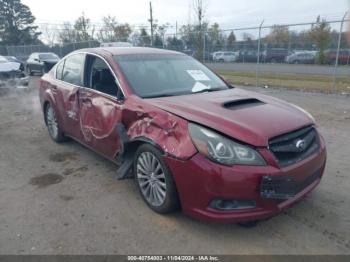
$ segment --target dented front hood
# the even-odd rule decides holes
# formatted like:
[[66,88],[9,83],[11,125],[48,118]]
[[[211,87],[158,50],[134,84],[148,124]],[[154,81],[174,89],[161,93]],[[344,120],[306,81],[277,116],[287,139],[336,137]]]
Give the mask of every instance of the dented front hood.
[[177,115],[188,120],[216,130],[238,140],[252,145],[264,147],[268,145],[268,140],[273,137],[302,127],[313,123],[313,120],[306,114],[296,107],[288,103],[275,98],[256,93],[236,88],[228,90],[206,93],[172,97],[146,99],[152,105]]

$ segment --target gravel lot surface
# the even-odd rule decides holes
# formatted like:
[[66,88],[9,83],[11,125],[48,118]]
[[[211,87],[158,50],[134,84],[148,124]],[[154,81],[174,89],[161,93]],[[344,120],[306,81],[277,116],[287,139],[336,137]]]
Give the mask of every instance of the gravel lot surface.
[[320,185],[302,201],[289,210],[254,227],[249,229],[234,225],[209,224],[194,220],[179,213],[163,216],[152,212],[141,199],[133,180],[117,181],[115,172],[116,166],[73,141],[58,145],[51,141],[43,122],[36,87],[39,78],[32,78],[30,84],[31,88],[11,91],[0,90],[0,254],[190,254],[350,254],[350,125],[350,96],[328,95],[271,89],[251,89],[290,101],[304,108],[313,114],[327,142],[328,150],[328,161],[324,178]]

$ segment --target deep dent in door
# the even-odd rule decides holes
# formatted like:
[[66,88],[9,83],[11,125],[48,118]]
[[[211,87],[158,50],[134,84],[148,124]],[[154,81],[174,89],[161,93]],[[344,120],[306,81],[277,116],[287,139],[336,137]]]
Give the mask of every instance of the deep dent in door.
[[[79,110],[79,101],[78,88],[71,91],[68,95],[67,116],[75,120],[79,120],[79,125],[84,139],[88,142],[94,139],[101,140],[113,135],[113,132],[117,133],[116,127],[120,119],[125,128],[128,139],[128,142],[136,140],[139,138],[146,138],[159,146],[163,150],[165,154],[181,159],[188,159],[197,152],[188,133],[187,121],[181,118],[164,111],[160,111],[152,106],[140,106],[138,102],[133,98],[127,99],[124,103],[117,107],[112,104],[106,104],[102,99],[97,97],[93,98],[91,105],[87,104],[81,104],[80,107],[97,105],[102,102],[103,106],[95,107],[101,110],[98,115],[102,116],[104,120],[95,117],[90,110]],[[120,147],[114,154],[116,157]],[[105,146],[108,147],[107,143]]]

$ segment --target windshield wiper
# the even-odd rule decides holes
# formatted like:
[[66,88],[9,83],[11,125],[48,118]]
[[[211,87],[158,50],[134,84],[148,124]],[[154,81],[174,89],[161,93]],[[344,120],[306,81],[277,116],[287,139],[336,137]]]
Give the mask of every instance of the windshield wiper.
[[198,91],[192,92],[192,94],[200,93],[211,92],[224,90],[228,90],[225,88],[219,87],[221,88],[208,88],[202,89]]
[[176,96],[179,94],[169,93],[164,93],[160,94],[156,94],[147,96],[143,96],[142,98],[156,98],[165,97]]

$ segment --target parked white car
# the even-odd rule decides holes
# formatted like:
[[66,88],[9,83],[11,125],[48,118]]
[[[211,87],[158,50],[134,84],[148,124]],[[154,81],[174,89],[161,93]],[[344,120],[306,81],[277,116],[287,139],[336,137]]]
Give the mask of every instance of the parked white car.
[[0,56],[0,72],[2,73],[6,73],[14,71],[19,71],[20,69],[21,64],[17,62],[12,62],[7,59],[3,56]]
[[220,62],[234,62],[238,60],[239,56],[238,52],[226,51],[222,51],[218,52],[214,52],[213,55],[213,61]]

